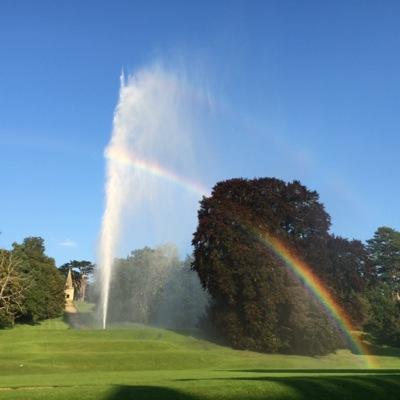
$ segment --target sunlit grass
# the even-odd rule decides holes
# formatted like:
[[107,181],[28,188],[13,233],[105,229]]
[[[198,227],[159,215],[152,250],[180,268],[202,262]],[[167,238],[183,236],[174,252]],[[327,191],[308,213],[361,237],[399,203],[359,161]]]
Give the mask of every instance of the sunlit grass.
[[[113,327],[109,330],[84,329],[80,330],[72,329],[61,319],[44,322],[35,326],[18,326],[13,329],[0,331],[0,399],[9,399],[183,399],[326,399],[341,398],[356,399],[397,398],[400,388],[400,377],[395,370],[370,371],[356,369],[364,366],[363,359],[345,350],[322,357],[310,357],[290,355],[268,355],[245,351],[237,351],[186,335],[167,330],[132,324]],[[383,368],[400,368],[400,359],[395,351],[379,357],[379,365]]]

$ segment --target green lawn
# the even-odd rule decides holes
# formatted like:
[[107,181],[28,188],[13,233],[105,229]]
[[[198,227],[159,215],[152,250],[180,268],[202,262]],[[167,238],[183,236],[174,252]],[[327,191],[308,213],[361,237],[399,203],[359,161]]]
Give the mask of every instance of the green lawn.
[[104,331],[91,329],[71,329],[61,320],[51,320],[36,326],[18,326],[14,329],[0,331],[0,399],[101,399],[105,400],[148,399],[182,399],[186,400],[209,399],[244,399],[248,400],[269,399],[279,400],[288,399],[398,399],[400,391],[400,358],[394,349],[382,349],[383,356],[377,356],[381,370],[364,370],[362,357],[343,351],[320,358],[280,355],[267,355],[244,351],[237,351],[188,336],[165,330],[139,326],[119,327]]
[[92,312],[95,306],[95,304],[82,301],[74,301],[75,306],[80,313],[88,313]]

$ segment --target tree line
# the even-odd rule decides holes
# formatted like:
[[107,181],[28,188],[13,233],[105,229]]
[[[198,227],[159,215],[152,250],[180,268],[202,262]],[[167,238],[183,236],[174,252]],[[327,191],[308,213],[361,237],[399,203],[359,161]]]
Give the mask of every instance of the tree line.
[[72,261],[57,268],[54,259],[45,254],[44,238],[36,237],[26,237],[22,243],[13,243],[12,250],[0,249],[0,328],[11,327],[16,323],[25,323],[34,324],[42,320],[61,316],[64,311],[65,302],[64,291],[66,274],[71,270],[75,289],[76,300],[84,300],[89,275],[93,273],[94,265],[90,262],[84,260],[80,261]]
[[[330,230],[331,220],[316,191],[310,190],[298,181],[288,182],[273,178],[245,179],[240,178],[220,182],[215,185],[211,195],[201,200],[198,215],[198,225],[193,237],[193,255],[180,261],[176,248],[171,245],[133,250],[127,257],[115,260],[109,303],[109,322],[131,321],[180,329],[197,328],[235,348],[269,352],[281,352],[303,354],[323,354],[348,345],[332,319],[328,316],[318,300],[305,289],[305,282],[293,276],[283,261],[265,241],[264,237],[274,237],[310,268],[348,315],[354,326],[370,335],[370,341],[400,347],[400,232],[390,227],[380,227],[369,241],[351,240],[332,234]],[[16,322],[32,323],[61,315],[64,308],[64,292],[65,277],[70,269],[73,274],[76,299],[96,301],[98,279],[89,279],[96,267],[89,261],[71,261],[57,269],[54,260],[46,255],[43,238],[29,237],[20,244],[14,243],[11,250],[0,250],[0,327],[11,326]]]

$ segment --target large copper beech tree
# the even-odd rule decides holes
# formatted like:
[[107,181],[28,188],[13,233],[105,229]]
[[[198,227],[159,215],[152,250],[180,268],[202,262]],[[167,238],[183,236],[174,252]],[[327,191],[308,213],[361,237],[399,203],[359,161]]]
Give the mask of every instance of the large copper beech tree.
[[297,181],[289,183],[273,178],[255,179],[233,179],[217,183],[213,189],[211,196],[202,199],[198,215],[198,227],[193,237],[194,257],[192,267],[198,274],[202,284],[212,297],[209,315],[210,322],[225,342],[236,348],[270,352],[280,351],[310,354],[321,354],[334,350],[344,344],[334,324],[325,314],[316,300],[305,291],[302,283],[292,277],[279,257],[262,239],[265,234],[278,239],[294,252],[321,277],[329,275],[328,248],[330,219],[319,199],[317,192],[309,190]]

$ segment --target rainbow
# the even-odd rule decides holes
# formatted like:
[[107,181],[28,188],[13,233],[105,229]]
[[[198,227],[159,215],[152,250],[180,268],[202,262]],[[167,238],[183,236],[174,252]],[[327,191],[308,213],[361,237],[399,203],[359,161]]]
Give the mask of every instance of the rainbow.
[[186,190],[200,197],[209,195],[210,191],[204,186],[197,182],[188,179],[179,175],[155,162],[153,162],[138,157],[130,153],[122,147],[112,146],[106,149],[105,156],[108,159],[116,161],[124,165],[130,166],[154,176],[160,178],[178,186],[182,187]]
[[338,327],[348,339],[356,352],[363,356],[365,363],[368,368],[378,368],[374,357],[370,355],[368,349],[364,343],[353,333],[356,329],[345,311],[334,298],[328,288],[306,263],[301,260],[292,250],[281,241],[267,234],[258,234],[257,236],[261,239],[262,243],[268,247],[284,264],[291,273],[304,284],[306,288],[318,301],[332,318],[335,320]]

